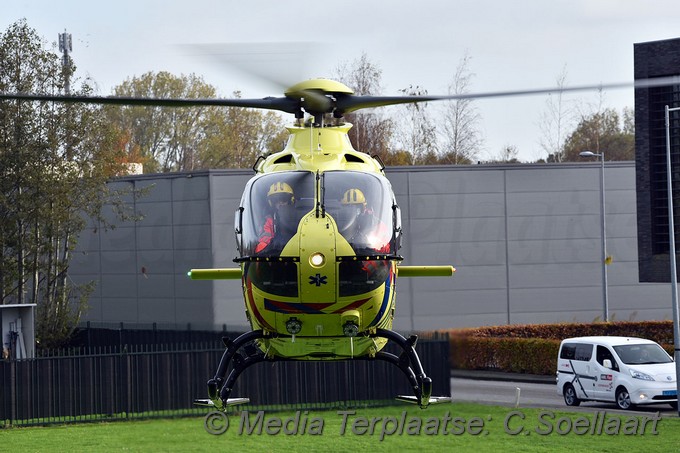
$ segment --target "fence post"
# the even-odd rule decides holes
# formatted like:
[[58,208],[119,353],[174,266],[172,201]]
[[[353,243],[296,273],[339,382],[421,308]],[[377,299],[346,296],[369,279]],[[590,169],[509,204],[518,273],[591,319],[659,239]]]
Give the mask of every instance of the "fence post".
[[126,418],[130,420],[130,416],[132,409],[132,405],[133,391],[132,387],[133,380],[131,368],[132,368],[131,363],[131,357],[129,352],[126,347],[125,353],[127,373],[126,372],[127,378],[127,391]]
[[17,418],[17,394],[16,363],[16,359],[10,356],[9,360],[10,362],[10,390],[11,394],[10,409],[10,426],[13,426]]

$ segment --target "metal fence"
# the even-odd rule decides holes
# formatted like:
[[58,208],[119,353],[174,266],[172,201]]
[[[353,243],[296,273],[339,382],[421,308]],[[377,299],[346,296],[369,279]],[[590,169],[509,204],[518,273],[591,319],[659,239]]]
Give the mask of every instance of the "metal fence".
[[221,337],[228,336],[233,338],[243,333],[243,327],[237,328],[228,328],[225,324],[221,332],[201,330],[194,329],[190,323],[182,326],[153,323],[147,325],[118,323],[96,323],[88,322],[73,333],[69,342],[65,347],[71,350],[101,348],[121,348],[140,345],[166,345],[172,348],[194,346],[198,343],[212,344],[216,348],[222,348]]
[[[120,348],[97,348],[79,349],[76,355],[53,354],[33,359],[1,361],[0,366],[0,426],[8,426],[156,417],[168,417],[206,414],[206,409],[193,406],[193,399],[207,397],[206,381],[214,375],[224,349],[204,343],[180,347],[137,345]],[[247,369],[237,381],[232,393],[232,397],[249,397],[252,403],[237,408],[251,410],[298,409],[326,409],[364,405],[382,405],[392,403],[396,395],[413,393],[407,380],[396,367],[381,361],[357,360],[322,362],[265,362]],[[417,349],[426,372],[434,381],[433,395],[450,395],[449,342],[445,339],[420,340]]]

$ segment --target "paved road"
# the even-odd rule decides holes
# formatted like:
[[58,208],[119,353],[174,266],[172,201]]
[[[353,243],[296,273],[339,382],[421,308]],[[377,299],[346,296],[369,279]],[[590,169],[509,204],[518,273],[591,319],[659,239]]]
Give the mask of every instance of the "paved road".
[[677,411],[673,409],[667,404],[658,404],[638,407],[635,411],[619,411],[614,404],[610,404],[591,402],[584,402],[577,408],[571,408],[566,406],[562,397],[557,392],[555,384],[511,381],[501,380],[488,380],[453,377],[451,381],[452,398],[454,402],[470,402],[515,407],[519,401],[518,407],[542,408],[560,410],[576,410],[590,412],[600,411],[615,412],[627,414],[643,414],[660,412],[664,416],[677,416]]
[[488,380],[467,379],[454,377],[451,381],[452,396],[454,401],[477,402],[477,403],[516,406],[519,391],[519,404],[524,407],[555,407],[559,405],[564,406],[562,398],[557,394],[555,385],[536,383]]

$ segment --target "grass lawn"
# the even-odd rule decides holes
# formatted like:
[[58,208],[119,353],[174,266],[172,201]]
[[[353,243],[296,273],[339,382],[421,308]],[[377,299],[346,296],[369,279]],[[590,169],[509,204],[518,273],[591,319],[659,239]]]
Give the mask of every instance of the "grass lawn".
[[[0,450],[10,452],[199,452],[231,451],[246,452],[353,452],[470,451],[489,452],[572,452],[576,451],[619,452],[625,451],[668,452],[680,444],[680,419],[673,417],[656,418],[655,413],[641,413],[636,416],[622,416],[603,410],[596,412],[567,412],[537,409],[512,408],[461,403],[435,405],[425,410],[406,405],[347,411],[317,411],[250,413],[228,416],[228,425],[222,416],[192,418],[164,419],[0,429]],[[222,431],[227,428],[223,434],[210,434],[207,430]]]

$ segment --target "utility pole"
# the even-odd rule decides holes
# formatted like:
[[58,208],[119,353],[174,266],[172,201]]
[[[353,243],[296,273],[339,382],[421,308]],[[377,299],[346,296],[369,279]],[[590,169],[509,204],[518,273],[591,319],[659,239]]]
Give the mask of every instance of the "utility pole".
[[64,75],[65,84],[64,89],[66,95],[70,95],[70,77],[71,73],[70,56],[69,54],[72,50],[72,34],[66,33],[66,29],[64,32],[59,34],[59,49],[63,55],[62,60],[62,64]]
[[[673,320],[674,342],[674,357],[676,373],[676,397],[680,392],[680,383],[677,378],[680,374],[680,309],[678,303],[678,291],[675,235],[673,197],[673,177],[671,151],[670,118],[670,112],[680,111],[680,107],[671,108],[666,104],[665,109],[666,154],[667,179],[668,214],[669,232],[669,251],[672,306]],[[676,409],[680,417],[680,409],[676,408]]]

